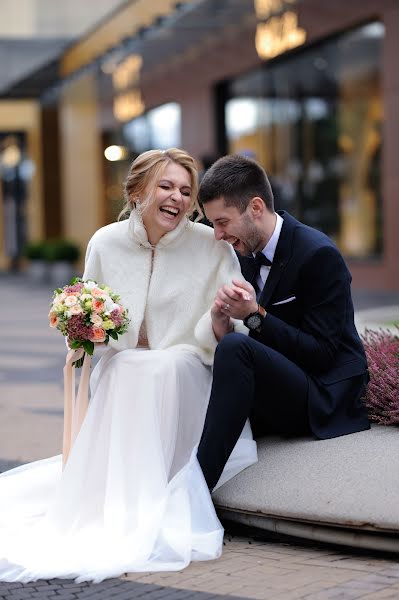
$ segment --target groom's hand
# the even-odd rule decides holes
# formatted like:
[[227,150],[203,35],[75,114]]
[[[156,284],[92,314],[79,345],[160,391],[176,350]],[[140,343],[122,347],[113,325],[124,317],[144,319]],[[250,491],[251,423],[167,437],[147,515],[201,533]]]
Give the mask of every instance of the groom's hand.
[[232,285],[228,286],[226,285],[219,289],[215,301],[217,301],[222,313],[236,319],[244,320],[251,313],[256,312],[258,308],[258,304],[256,300],[256,294],[253,286],[246,281],[233,280]]

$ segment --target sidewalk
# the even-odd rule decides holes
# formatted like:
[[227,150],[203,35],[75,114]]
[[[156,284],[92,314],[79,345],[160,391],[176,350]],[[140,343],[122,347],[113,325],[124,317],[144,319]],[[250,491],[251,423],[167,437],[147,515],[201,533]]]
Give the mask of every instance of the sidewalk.
[[[216,561],[191,564],[185,571],[172,573],[134,574],[95,585],[75,583],[63,580],[55,580],[24,585],[0,583],[0,600],[13,600],[59,597],[65,600],[83,598],[124,600],[138,598],[171,600],[175,599],[206,600],[228,597],[232,598],[276,600],[320,600],[338,598],[347,599],[358,598],[374,600],[399,599],[399,569],[397,558],[384,554],[348,551],[340,548],[304,542],[227,526],[223,556]],[[22,463],[59,453],[61,448],[63,402],[62,397],[62,370],[65,354],[65,347],[62,336],[48,327],[47,316],[51,290],[45,287],[32,286],[24,277],[0,276],[0,472]],[[399,319],[399,294],[379,296],[363,293],[354,297],[359,310],[356,317],[361,326],[391,326],[394,321]]]
[[367,328],[374,329],[384,328],[396,331],[395,322],[399,327],[399,292],[353,291],[353,299],[355,310],[355,321],[360,334]]

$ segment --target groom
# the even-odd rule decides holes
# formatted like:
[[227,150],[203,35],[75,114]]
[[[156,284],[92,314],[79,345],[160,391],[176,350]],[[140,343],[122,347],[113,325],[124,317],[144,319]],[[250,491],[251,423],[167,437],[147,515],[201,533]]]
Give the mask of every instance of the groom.
[[[245,282],[235,281],[219,290],[212,309],[213,328],[219,343],[215,356],[212,391],[204,428],[198,451],[198,458],[210,491],[214,488],[248,417],[255,437],[271,433],[283,435],[312,435],[322,440],[368,429],[369,423],[362,399],[368,380],[367,363],[363,347],[355,327],[350,287],[351,276],[339,251],[326,235],[301,223],[284,211],[275,212],[272,192],[266,173],[255,161],[239,156],[225,156],[217,161],[206,173],[200,185],[200,196],[207,218],[213,225],[216,239],[230,242],[239,254]],[[249,336],[232,332],[232,318],[242,320],[249,330]]]

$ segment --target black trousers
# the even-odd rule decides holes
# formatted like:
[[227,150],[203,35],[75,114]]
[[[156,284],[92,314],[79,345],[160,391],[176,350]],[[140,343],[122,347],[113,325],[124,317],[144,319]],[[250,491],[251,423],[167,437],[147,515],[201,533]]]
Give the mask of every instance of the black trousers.
[[254,437],[272,433],[287,435],[306,435],[311,433],[309,424],[307,399],[309,383],[308,376],[294,363],[276,351],[243,334],[232,333],[225,336],[218,345],[215,356],[212,389],[203,432],[198,449],[198,458],[208,486],[212,490],[219,479],[225,465],[241,433],[247,418],[249,417]]

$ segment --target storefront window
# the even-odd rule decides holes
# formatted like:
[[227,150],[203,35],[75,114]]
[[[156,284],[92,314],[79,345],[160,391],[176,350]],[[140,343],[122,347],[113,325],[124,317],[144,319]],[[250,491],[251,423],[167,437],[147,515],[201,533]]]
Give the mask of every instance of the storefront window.
[[123,134],[127,144],[131,151],[138,153],[154,148],[163,149],[180,146],[181,132],[181,112],[179,103],[168,103],[149,111],[144,115],[133,120],[125,125],[123,129]]
[[104,134],[103,141],[105,159],[105,219],[107,223],[112,222],[116,220],[124,204],[122,184],[126,177],[130,165],[133,159],[143,152],[150,149],[166,149],[170,147],[180,147],[181,125],[180,105],[176,103],[168,103],[155,108],[125,124],[120,130]]
[[29,190],[29,182],[34,172],[34,165],[27,155],[27,140],[25,132],[0,132],[0,225],[4,233],[4,246],[0,250],[0,257],[4,252],[10,271],[18,271],[21,266],[21,260],[26,240],[26,213]]
[[381,148],[382,138],[381,57],[384,28],[381,23],[371,23],[321,43],[268,63],[255,71],[232,82],[229,86],[225,109],[226,134],[229,152],[243,153],[258,160],[269,174],[275,192],[277,208],[286,209],[306,223],[323,231],[333,238],[346,256],[363,258],[382,254],[381,200]]

